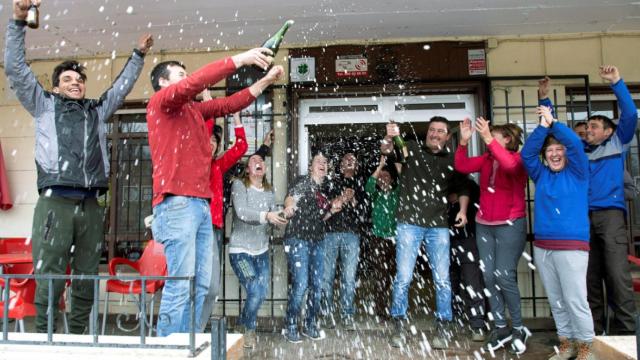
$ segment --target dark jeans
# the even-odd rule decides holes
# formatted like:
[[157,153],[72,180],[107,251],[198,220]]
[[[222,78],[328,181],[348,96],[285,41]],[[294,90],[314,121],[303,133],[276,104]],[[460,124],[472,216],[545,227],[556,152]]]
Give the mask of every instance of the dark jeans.
[[[35,274],[65,274],[69,264],[74,275],[97,275],[102,242],[104,238],[104,208],[99,206],[96,199],[75,200],[54,196],[40,195],[35,208],[32,231],[33,261],[35,268]],[[71,308],[69,318],[69,329],[71,333],[82,334],[87,326],[94,297],[92,280],[74,280],[71,285]],[[47,280],[37,281],[35,303],[37,313],[35,321],[37,332],[47,332],[47,314],[49,286]],[[55,310],[65,286],[65,280],[54,280],[53,285],[53,301]],[[54,311],[54,325],[58,313]]]
[[629,266],[627,258],[627,236],[624,217],[624,213],[619,209],[590,211],[591,230],[590,249],[587,276],[587,283],[588,299],[594,322],[594,329],[596,334],[601,334],[604,330],[604,310],[606,305],[604,299],[603,280],[606,288],[608,303],[613,309],[614,318],[612,332],[630,333],[635,331],[635,317],[636,309]]
[[453,305],[454,313],[463,317],[469,324],[473,328],[481,328],[484,326],[485,308],[485,302],[483,293],[484,283],[481,271],[479,267],[479,255],[475,237],[455,239],[451,239],[451,266],[450,264],[452,290],[454,294]]
[[501,225],[490,225],[476,224],[476,241],[481,260],[484,266],[483,275],[486,288],[490,293],[489,302],[495,323],[498,327],[507,326],[507,321],[505,310],[505,305],[509,308],[513,327],[523,326],[521,311],[521,301],[516,274],[518,262],[524,250],[526,242],[526,218],[520,218],[513,221],[512,225],[507,224]]
[[239,322],[248,329],[256,330],[256,326],[258,311],[266,296],[269,284],[270,276],[270,270],[269,251],[262,254],[254,256],[246,253],[235,253],[229,254],[230,263],[240,283],[246,289],[247,297],[241,312]]
[[311,241],[293,238],[284,240],[285,250],[291,287],[290,285],[286,314],[286,323],[288,330],[298,325],[298,317],[302,309],[302,303],[308,288],[306,315],[304,326],[307,328],[312,328],[316,326],[316,319],[320,312],[323,278],[323,266],[324,258],[322,241]]

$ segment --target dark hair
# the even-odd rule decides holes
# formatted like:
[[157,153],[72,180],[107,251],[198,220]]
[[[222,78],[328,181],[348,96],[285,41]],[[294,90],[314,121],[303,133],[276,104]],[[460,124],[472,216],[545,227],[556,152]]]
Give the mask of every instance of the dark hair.
[[432,123],[437,122],[443,123],[446,125],[447,129],[447,133],[448,135],[451,131],[451,127],[450,123],[445,117],[439,116],[434,116],[429,120],[427,129],[429,129]]
[[541,150],[541,154],[544,160],[546,150],[549,146],[557,144],[565,146],[563,144],[552,135],[549,135],[546,137]]
[[604,115],[592,115],[586,120],[589,121],[594,120],[601,121],[604,129],[612,129],[614,132],[616,129],[616,124],[608,117]]
[[585,127],[587,126],[587,122],[585,121],[580,121],[578,122],[573,125],[573,129],[575,129],[580,126],[585,126]]
[[[219,132],[214,128],[213,133],[212,131],[211,137],[214,137],[216,141],[216,150],[214,154],[214,158],[215,157],[221,152],[221,141],[222,141],[221,137],[221,133]],[[216,126],[220,127],[217,125],[216,125]]]
[[58,87],[60,80],[60,76],[63,72],[71,70],[79,74],[82,80],[86,81],[87,77],[84,71],[86,70],[84,66],[74,60],[68,60],[59,64],[54,68],[52,76],[52,83],[53,87]]
[[157,92],[161,89],[159,82],[160,78],[168,79],[170,75],[169,66],[177,66],[181,67],[186,70],[186,68],[183,63],[176,61],[170,60],[172,61],[165,61],[160,63],[155,66],[151,72],[150,78],[153,89]]
[[391,186],[392,188],[396,188],[398,184],[398,181],[399,175],[396,167],[395,164],[386,164],[382,169],[383,171],[387,171],[389,174],[391,178]]
[[507,124],[497,125],[491,127],[491,131],[495,131],[499,133],[504,137],[508,137],[512,140],[505,146],[507,150],[517,152],[522,144],[522,135],[523,131],[518,125],[511,123]]

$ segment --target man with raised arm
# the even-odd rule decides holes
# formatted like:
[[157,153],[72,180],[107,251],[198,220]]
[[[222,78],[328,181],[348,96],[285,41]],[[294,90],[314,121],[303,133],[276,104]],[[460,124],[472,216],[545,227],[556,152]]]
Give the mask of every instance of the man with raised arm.
[[[51,91],[45,90],[27,64],[25,58],[25,40],[27,12],[31,4],[40,6],[40,0],[13,0],[13,19],[8,23],[5,41],[5,73],[19,101],[35,120],[36,132],[35,141],[36,145],[35,154],[37,173],[37,186],[40,196],[35,207],[32,232],[33,261],[36,274],[65,274],[69,264],[74,275],[97,275],[103,240],[104,208],[98,205],[97,198],[107,191],[109,180],[109,165],[106,135],[106,122],[123,103],[142,70],[144,56],[153,43],[151,35],[143,35],[121,73],[99,99],[85,99],[85,67],[73,60],[64,61],[53,69]],[[69,327],[71,333],[83,334],[88,321],[94,297],[92,280],[77,280],[72,282]],[[36,281],[36,331],[47,332],[48,281]],[[65,285],[64,280],[53,281],[53,303],[57,305]]]
[[[251,104],[260,93],[280,78],[285,70],[280,66],[274,66],[264,77],[248,87],[228,97],[218,98],[204,102],[194,102],[195,96],[206,88],[224,79],[243,65],[255,65],[266,69],[273,60],[268,49],[258,48],[210,63],[188,75],[182,63],[175,61],[166,61],[156,65],[151,74],[151,80],[155,93],[151,98],[147,107],[147,119],[153,171],[153,220],[152,229],[155,240],[163,244],[166,257],[169,276],[195,276],[195,306],[196,332],[202,332],[207,322],[211,301],[205,301],[205,296],[217,293],[218,282],[211,283],[213,267],[219,268],[218,252],[214,250],[212,221],[209,203],[213,195],[209,186],[212,149],[205,119],[214,118],[237,112]],[[186,333],[190,330],[189,282],[182,280],[171,280],[166,282],[163,290],[157,330],[159,337],[178,332]],[[244,128],[239,124],[235,130],[237,138],[244,137]]]

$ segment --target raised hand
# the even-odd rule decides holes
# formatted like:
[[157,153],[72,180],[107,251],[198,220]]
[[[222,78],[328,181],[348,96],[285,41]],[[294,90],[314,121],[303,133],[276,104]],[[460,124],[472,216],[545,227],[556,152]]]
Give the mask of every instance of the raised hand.
[[148,51],[153,45],[153,36],[150,34],[144,34],[139,38],[138,43],[138,50],[144,54],[146,54]]
[[208,87],[201,92],[201,95],[204,102],[209,101],[213,99],[213,98],[210,93]]
[[13,0],[13,18],[16,20],[26,20],[29,7],[33,4],[37,7],[40,7],[41,0]]
[[378,166],[379,169],[385,168],[384,167],[386,164],[386,158],[388,158],[384,155],[381,155],[380,158]]
[[387,136],[392,137],[400,135],[399,126],[395,122],[391,122],[386,125],[386,130]]
[[237,68],[247,65],[255,65],[261,68],[266,70],[273,61],[273,57],[271,56],[273,53],[270,49],[264,48],[255,48],[239,54],[233,56],[232,59]]
[[466,146],[471,138],[473,133],[473,129],[471,124],[471,120],[467,117],[466,117],[460,126],[460,143],[461,145]]
[[613,84],[617,83],[621,78],[617,67],[612,65],[604,65],[599,67],[599,74],[601,78]]
[[281,65],[277,65],[277,66],[272,67],[269,71],[262,79],[270,84],[272,84],[276,82],[282,77],[284,73],[284,69]]
[[539,117],[540,119],[540,125],[547,128],[551,126],[554,120],[551,112],[551,108],[550,108],[546,106],[538,106],[536,109],[536,113]]
[[274,129],[271,129],[265,136],[263,140],[263,144],[270,147],[272,143],[274,134]]
[[544,78],[538,81],[538,97],[539,99],[543,99],[548,98],[549,93],[550,91],[551,83],[551,79],[547,76],[544,77]]
[[489,121],[486,120],[482,117],[478,117],[476,120],[475,129],[480,135],[485,143],[488,145],[489,144],[493,141],[493,137],[491,133],[490,128]]
[[241,112],[235,112],[237,113],[233,113],[233,116],[232,114],[234,121],[234,126],[241,126],[242,124],[240,113]]

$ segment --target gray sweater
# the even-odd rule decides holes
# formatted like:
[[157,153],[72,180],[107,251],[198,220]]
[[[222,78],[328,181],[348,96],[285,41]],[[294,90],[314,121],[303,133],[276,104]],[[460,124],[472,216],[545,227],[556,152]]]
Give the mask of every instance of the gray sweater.
[[261,191],[251,187],[246,188],[241,180],[234,180],[232,187],[232,192],[231,196],[233,205],[233,227],[230,240],[229,253],[248,253],[254,255],[262,253],[268,249],[269,242],[268,227],[269,225],[264,217],[262,217],[263,223],[261,221],[261,213],[266,212],[273,211],[275,207],[275,199],[273,191]]

